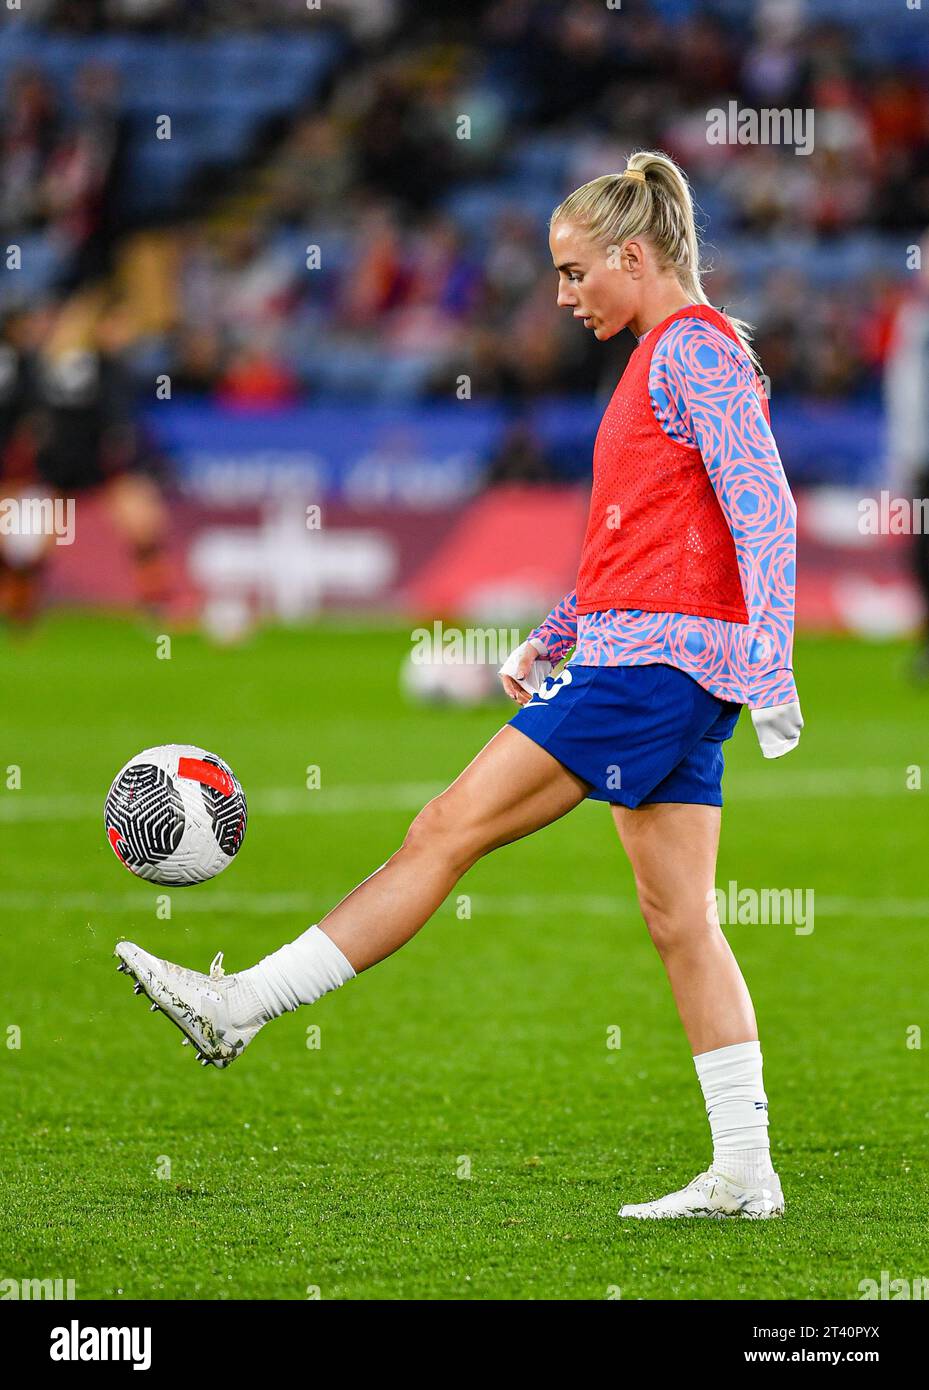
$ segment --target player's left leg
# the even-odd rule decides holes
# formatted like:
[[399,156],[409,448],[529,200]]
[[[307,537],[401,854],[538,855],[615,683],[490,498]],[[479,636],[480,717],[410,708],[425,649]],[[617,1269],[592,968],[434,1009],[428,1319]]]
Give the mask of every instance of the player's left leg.
[[623,1207],[620,1215],[643,1217],[705,1216],[774,1216],[784,1210],[780,1184],[770,1162],[767,1101],[762,1080],[762,1059],[752,1003],[746,983],[716,916],[714,889],[721,812],[718,806],[660,801],[633,809],[613,805],[615,823],[634,872],[641,911],[668,975],[678,1010],[693,1052],[711,1126],[714,1149],[712,1166],[684,1189],[653,1202]]

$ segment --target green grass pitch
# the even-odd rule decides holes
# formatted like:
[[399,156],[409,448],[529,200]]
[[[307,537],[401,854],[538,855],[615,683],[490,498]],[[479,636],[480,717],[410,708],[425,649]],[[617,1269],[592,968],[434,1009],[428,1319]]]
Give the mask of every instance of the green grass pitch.
[[[397,678],[409,632],[339,627],[263,632],[236,649],[213,649],[196,635],[175,637],[170,660],[156,660],[155,633],[135,622],[67,614],[51,617],[18,641],[2,637],[0,1032],[0,1278],[74,1278],[78,1298],[323,1299],[857,1299],[860,1280],[929,1276],[929,1049],[907,1045],[929,1026],[927,831],[929,824],[929,694],[906,684],[902,646],[800,639],[795,660],[807,726],[799,750],[776,764],[763,761],[746,714],[728,748],[719,884],[815,890],[814,931],[774,924],[727,927],[759,1013],[774,1155],[789,1206],[781,1222],[620,1223],[617,1208],[684,1184],[709,1161],[709,1135],[698,1084],[661,964],[635,908],[631,877],[605,807],[588,803],[556,826],[487,858],[462,881],[472,915],[460,918],[454,895],[410,946],[319,1004],[278,1021],[227,1074],[197,1067],[174,1027],[148,1012],[114,968],[112,949],[120,936],[199,969],[222,947],[228,970],[244,966],[296,935],[392,853],[419,804],[454,776],[510,712],[505,702],[474,711],[414,710],[400,697]],[[196,741],[229,759],[249,794],[250,824],[241,856],[219,880],[171,893],[171,921],[157,916],[158,890],[120,869],[102,833],[102,800],[115,771],[144,745]],[[309,766],[320,767],[321,788],[306,789]]]

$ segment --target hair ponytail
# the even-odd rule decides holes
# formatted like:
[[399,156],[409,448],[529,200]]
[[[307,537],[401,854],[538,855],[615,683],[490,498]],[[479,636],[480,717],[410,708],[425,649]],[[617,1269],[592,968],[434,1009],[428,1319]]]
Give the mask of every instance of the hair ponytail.
[[[709,304],[701,282],[700,248],[691,187],[682,169],[668,156],[658,151],[640,151],[631,155],[624,172],[599,176],[571,193],[552,213],[549,225],[562,220],[584,227],[594,240],[614,245],[638,236],[646,237],[657,252],[663,267],[672,267],[684,291],[696,303]],[[756,371],[760,371],[760,363],[752,344],[751,327],[745,321],[726,315]]]

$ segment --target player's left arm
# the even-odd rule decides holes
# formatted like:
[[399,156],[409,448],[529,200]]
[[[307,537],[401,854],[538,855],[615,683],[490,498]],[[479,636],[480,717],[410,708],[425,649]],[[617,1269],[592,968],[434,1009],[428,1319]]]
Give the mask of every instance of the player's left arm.
[[678,321],[656,366],[653,398],[684,441],[697,444],[733,537],[749,622],[749,681],[748,702],[765,757],[779,756],[797,745],[802,722],[792,664],[795,598],[796,508],[771,429],[755,387],[753,370],[737,346],[711,326],[693,319]]

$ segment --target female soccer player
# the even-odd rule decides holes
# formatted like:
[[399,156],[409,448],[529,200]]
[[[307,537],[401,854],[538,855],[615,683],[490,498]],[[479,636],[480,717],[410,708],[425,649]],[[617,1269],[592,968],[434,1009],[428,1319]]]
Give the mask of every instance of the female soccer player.
[[[711,1166],[681,1190],[620,1211],[628,1217],[775,1216],[784,1210],[780,1182],[771,1164],[761,1052],[750,994],[716,916],[714,891],[724,744],[747,703],[766,758],[795,748],[803,725],[791,666],[796,512],[769,424],[767,403],[744,326],[709,305],[702,289],[691,191],[682,171],[662,153],[638,152],[623,173],[600,176],[572,193],[551,215],[549,243],[558,274],[558,302],[602,342],[628,326],[639,341],[601,421],[594,452],[592,498],[576,586],[502,669],[505,689],[522,707],[449,787],[421,810],[395,854],[304,934],[245,971],[226,977],[218,956],[208,976],[159,959],[124,941],[117,948],[120,965],[198,1048],[202,1063],[225,1067],[239,1055],[268,1020],[313,1001],[394,952],[416,934],[478,858],[561,818],[588,797],[607,802],[632,865],[643,917],[665,965],[705,1098],[714,1143]],[[543,675],[574,646],[574,655],[558,676]]]

